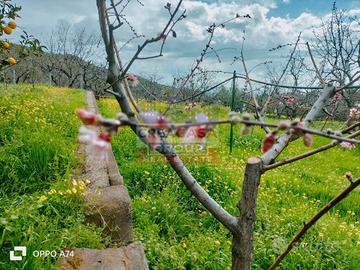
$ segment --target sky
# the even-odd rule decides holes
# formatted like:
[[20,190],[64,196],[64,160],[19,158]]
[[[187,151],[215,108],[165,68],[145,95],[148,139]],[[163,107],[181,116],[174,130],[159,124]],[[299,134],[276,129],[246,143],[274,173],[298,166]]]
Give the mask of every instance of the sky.
[[[165,46],[163,57],[155,60],[138,61],[132,66],[131,71],[142,76],[154,76],[164,83],[169,83],[173,77],[188,72],[195,59],[199,56],[206,43],[208,36],[207,27],[213,23],[220,23],[231,18],[237,13],[241,15],[250,14],[251,19],[239,19],[226,25],[224,29],[217,29],[212,46],[220,52],[221,64],[215,55],[209,55],[203,64],[205,68],[212,70],[232,71],[237,70],[241,73],[241,67],[240,63],[231,64],[234,56],[239,56],[244,29],[246,33],[246,39],[244,49],[245,57],[250,68],[264,61],[283,61],[285,56],[289,53],[289,49],[272,52],[268,50],[278,45],[295,42],[300,30],[303,39],[311,41],[313,32],[329,14],[332,8],[333,0],[239,0],[235,1],[225,0],[184,0],[181,10],[186,9],[187,18],[180,22],[175,29],[177,33],[177,38],[169,38]],[[21,29],[28,31],[46,43],[52,30],[61,22],[69,23],[75,29],[80,29],[84,27],[90,32],[99,34],[96,0],[15,0],[14,2],[23,7],[21,18],[18,23]],[[144,6],[139,5],[136,0],[132,0],[125,12],[126,17],[138,33],[151,37],[159,33],[162,26],[167,22],[168,14],[164,7],[167,1],[159,0],[141,0]],[[360,15],[360,0],[337,0],[337,8],[348,10],[351,14]],[[131,57],[141,40],[136,40],[124,47],[121,53],[125,63]],[[131,37],[130,29],[125,26],[119,29],[117,35],[120,46]],[[144,52],[143,56],[156,54],[158,47],[152,45]],[[260,68],[254,71],[254,76],[263,76],[264,69]],[[93,60],[101,63],[105,61],[105,55]],[[174,6],[178,2],[174,0],[167,0]]]

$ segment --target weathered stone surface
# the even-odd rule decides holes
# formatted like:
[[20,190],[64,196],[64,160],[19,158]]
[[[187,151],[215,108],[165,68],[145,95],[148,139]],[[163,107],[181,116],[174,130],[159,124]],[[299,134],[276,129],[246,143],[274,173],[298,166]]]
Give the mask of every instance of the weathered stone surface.
[[[123,245],[130,243],[133,239],[132,228],[131,201],[127,189],[124,185],[123,177],[120,175],[116,160],[111,148],[107,154],[108,159],[101,159],[93,150],[89,145],[81,145],[79,149],[79,153],[84,159],[82,171],[83,177],[89,180],[90,184],[85,197],[87,202],[85,206],[88,213],[86,218],[86,222],[95,224],[100,227],[104,227],[104,235],[111,237],[111,241]],[[103,250],[83,249],[75,249],[75,257],[61,260],[60,269],[67,270],[72,270],[76,269],[85,270],[144,270],[148,269],[145,254],[141,243],[137,242],[118,248],[111,248]],[[96,101],[92,92],[86,92],[86,99],[89,111],[98,112]],[[95,127],[96,132],[100,132],[99,128]]]
[[131,244],[120,248],[110,248],[102,250],[88,249],[74,249],[74,257],[63,259],[60,263],[60,269],[63,270],[128,270],[147,270],[148,268],[144,251],[142,246],[140,242],[135,242]]
[[104,235],[110,236],[113,242],[126,243],[132,241],[133,237],[132,232],[132,219],[130,198],[126,187],[122,185],[116,185],[94,190],[89,190],[86,200],[88,201],[87,206],[90,213],[86,218],[86,222],[95,224],[101,227],[105,226]]
[[92,112],[98,113],[98,108],[96,102],[96,100],[92,91],[86,91],[86,101],[88,110]]
[[110,150],[108,156],[107,165],[109,180],[109,182],[111,186],[120,185],[124,185],[123,177],[120,175],[116,159],[115,158],[113,152],[112,154],[112,150]]
[[85,171],[86,177],[90,182],[90,187],[95,188],[101,188],[106,187],[110,185],[109,179],[107,162],[105,160],[101,159],[101,157],[95,153],[90,145],[86,145],[84,146],[85,154]]

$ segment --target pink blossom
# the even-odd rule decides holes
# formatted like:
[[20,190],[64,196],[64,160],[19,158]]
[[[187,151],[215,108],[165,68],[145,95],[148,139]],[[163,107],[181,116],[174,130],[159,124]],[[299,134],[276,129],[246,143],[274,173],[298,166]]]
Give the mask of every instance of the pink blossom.
[[110,134],[106,133],[100,133],[99,138],[100,139],[107,142],[111,142],[112,136]]
[[77,116],[80,118],[83,123],[89,125],[93,125],[97,123],[98,119],[99,116],[95,113],[87,111],[88,110],[81,109],[77,109],[76,112]]
[[295,98],[292,96],[285,96],[283,97],[287,103],[291,105],[295,103]]
[[88,128],[84,126],[81,126],[79,130],[79,139],[78,137],[79,142],[84,143],[90,145],[97,155],[99,155],[101,159],[105,159],[107,156],[107,151],[111,148],[110,141],[111,137],[110,135],[106,136],[104,135],[108,135],[103,133],[99,135],[98,135],[96,131]]
[[153,126],[155,127],[153,128],[161,128],[159,129],[169,128],[169,121],[157,111],[149,111],[147,112],[142,112],[139,114],[141,118],[145,123],[150,124],[157,124]]
[[340,145],[341,147],[351,150],[357,147],[355,146],[357,145],[347,142],[343,141],[345,142],[341,142]]
[[360,104],[359,104],[353,108],[351,108],[349,113],[349,117],[352,118],[360,116]]
[[276,137],[274,133],[272,132],[268,134],[267,134],[263,140],[261,147],[262,154],[263,153],[265,153],[271,149],[272,147],[276,142]]
[[127,76],[127,80],[130,81],[133,87],[136,87],[138,84],[139,83],[137,77],[132,73],[128,73]]
[[306,133],[305,133],[303,137],[303,142],[306,147],[311,147],[313,143],[313,139],[311,135],[312,134]]
[[97,138],[97,136],[98,136],[96,131],[88,128],[84,126],[81,126],[79,129],[79,135],[78,139],[80,143],[84,143],[88,144],[92,142],[93,140]]

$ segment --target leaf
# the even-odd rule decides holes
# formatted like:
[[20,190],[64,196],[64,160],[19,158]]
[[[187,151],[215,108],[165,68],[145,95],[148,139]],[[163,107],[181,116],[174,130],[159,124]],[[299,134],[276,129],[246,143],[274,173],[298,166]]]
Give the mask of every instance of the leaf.
[[172,35],[175,39],[177,37],[177,33],[173,30],[171,30],[172,34]]

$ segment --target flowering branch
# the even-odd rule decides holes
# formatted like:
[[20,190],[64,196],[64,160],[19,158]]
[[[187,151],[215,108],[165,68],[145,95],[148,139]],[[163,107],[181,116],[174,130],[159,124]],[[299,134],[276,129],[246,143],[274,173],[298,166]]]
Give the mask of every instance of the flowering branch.
[[[335,92],[335,87],[331,85],[326,85],[323,90],[321,94],[313,105],[310,110],[307,114],[304,120],[304,126],[306,127],[317,117],[324,107],[326,103],[330,98],[334,96]],[[276,158],[287,146],[290,142],[300,137],[293,134],[283,134],[271,148],[269,151],[264,154],[261,158],[265,164],[263,165],[268,165],[272,163]]]
[[[263,173],[269,170],[274,169],[281,166],[300,160],[332,148],[340,144],[340,141],[333,141],[332,143],[325,145],[322,146],[318,148],[299,155],[292,157],[288,158],[270,165],[264,166],[262,171]],[[360,136],[360,131],[358,131],[346,137],[349,138],[355,138],[359,136]],[[345,133],[344,131],[341,133]],[[359,125],[360,123],[356,124]]]
[[351,144],[360,144],[360,140],[355,140],[353,136],[345,137],[338,136],[338,133],[330,131],[324,132],[308,128],[304,126],[303,122],[296,122],[283,121],[278,124],[260,122],[250,120],[246,115],[241,118],[235,113],[230,113],[230,119],[220,120],[214,120],[210,121],[206,115],[202,114],[197,114],[195,122],[179,123],[173,123],[157,112],[142,112],[139,114],[144,122],[140,123],[135,121],[131,121],[125,114],[120,113],[117,119],[107,119],[98,114],[97,114],[80,109],[76,112],[84,124],[102,126],[106,129],[106,135],[99,135],[105,137],[107,142],[111,141],[111,136],[118,131],[121,126],[130,126],[133,128],[148,128],[149,130],[147,137],[151,144],[151,148],[155,149],[161,145],[162,139],[168,135],[175,135],[180,137],[184,137],[186,142],[191,142],[197,139],[205,141],[206,133],[216,125],[227,124],[243,124],[248,127],[251,126],[257,126],[270,128],[274,128],[264,139],[262,149],[263,152],[267,152],[276,142],[276,134],[282,130],[287,130],[288,133],[304,137],[304,144],[309,147],[312,143],[312,139],[309,134],[313,134],[333,139],[335,139],[337,143],[344,142]]

